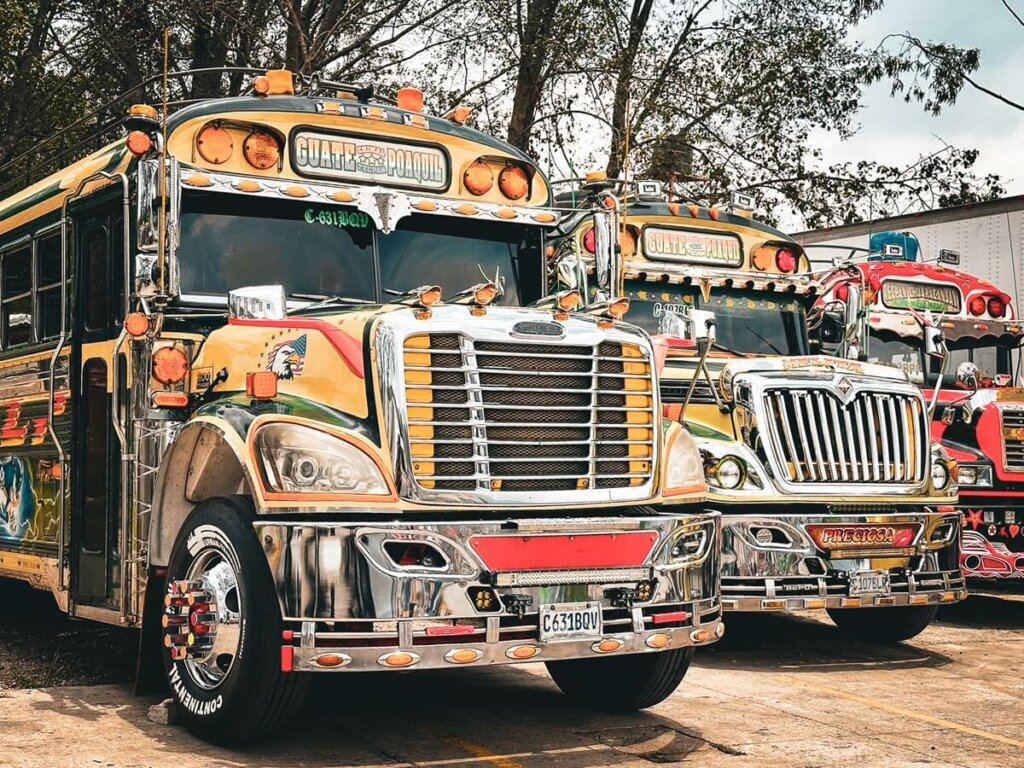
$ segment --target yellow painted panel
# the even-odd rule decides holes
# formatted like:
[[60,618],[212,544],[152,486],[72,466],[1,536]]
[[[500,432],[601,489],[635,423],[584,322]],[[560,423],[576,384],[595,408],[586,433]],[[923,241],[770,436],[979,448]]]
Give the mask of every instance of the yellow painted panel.
[[626,412],[626,421],[630,424],[647,424],[651,423],[650,413],[632,411],[634,412]]
[[415,475],[433,475],[435,464],[432,462],[417,462],[419,461],[413,463],[413,470]]
[[650,383],[648,379],[642,378],[627,378],[623,380],[625,390],[636,391],[648,391],[650,388]]
[[642,357],[643,355],[639,347],[632,345],[628,345],[624,344],[622,347],[622,357]]
[[634,375],[645,375],[649,374],[649,369],[647,363],[635,363],[627,362],[623,364],[623,373]]
[[434,435],[433,427],[429,425],[409,425],[409,433],[411,438],[432,439]]
[[627,440],[642,440],[647,441],[651,440],[651,430],[642,428],[630,427],[627,431]]
[[625,398],[625,403],[626,407],[652,407],[652,402],[651,397],[647,395],[627,395]]
[[431,458],[434,454],[434,445],[429,443],[414,443],[411,447],[411,453],[413,457],[422,458]]
[[428,335],[419,335],[415,336],[412,336],[406,339],[404,343],[405,348],[417,348],[424,349],[430,347],[430,339]]
[[404,354],[404,364],[407,366],[431,366],[431,354],[424,352],[410,352],[406,351]]
[[418,389],[406,388],[406,398],[408,402],[423,403],[427,403],[431,402],[433,393],[432,390],[424,389]]
[[651,457],[651,447],[646,445],[631,444],[629,447],[629,451],[628,455],[631,457]]
[[432,384],[432,375],[430,371],[426,371],[406,370],[406,380],[408,384]]
[[410,406],[407,410],[409,419],[430,420],[433,416],[433,410],[432,408],[417,406]]

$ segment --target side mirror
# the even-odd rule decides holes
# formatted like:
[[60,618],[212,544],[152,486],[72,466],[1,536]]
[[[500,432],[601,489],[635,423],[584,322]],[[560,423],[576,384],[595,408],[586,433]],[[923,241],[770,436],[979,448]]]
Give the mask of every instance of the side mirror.
[[581,274],[585,275],[585,271],[582,266],[578,257],[573,253],[568,253],[559,258],[555,265],[555,278],[557,285],[552,289],[559,290],[577,289],[581,288]]
[[944,360],[948,354],[942,331],[936,327],[927,325],[923,328],[925,347],[925,351],[929,356]]
[[618,219],[617,208],[595,209],[592,215],[595,240],[595,274],[600,295],[599,299],[610,300],[616,298],[620,272],[620,257],[617,233],[618,229]]
[[846,343],[840,345],[839,354],[851,359],[859,360],[866,357],[865,339],[867,338],[867,328],[866,315],[863,309],[862,295],[859,287],[855,285],[850,285],[845,305],[843,322],[845,329]]
[[284,288],[280,285],[250,286],[230,291],[228,295],[228,317],[244,319],[264,319],[277,320],[286,317],[287,308]]
[[960,388],[974,392],[979,388],[980,371],[974,363],[968,361],[964,361],[958,365],[955,375],[955,379],[957,384]]
[[716,336],[715,332],[716,318],[714,311],[691,309],[687,313],[665,312],[662,316],[660,322],[659,333],[669,337],[685,339],[697,342],[703,342],[714,343]]

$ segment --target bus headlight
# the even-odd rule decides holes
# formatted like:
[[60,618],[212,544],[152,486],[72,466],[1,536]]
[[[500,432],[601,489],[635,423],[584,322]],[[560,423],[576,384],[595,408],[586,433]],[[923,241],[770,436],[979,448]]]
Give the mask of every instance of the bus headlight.
[[956,478],[956,463],[950,460],[945,450],[939,445],[933,445],[931,456],[932,457],[931,474],[932,485],[934,490],[949,495],[954,495],[958,492]]
[[703,468],[701,455],[695,441],[686,429],[678,428],[670,438],[670,446],[667,453],[664,486],[665,495],[687,491],[694,490],[694,486],[704,486]]
[[713,466],[709,472],[711,482],[720,487],[729,490],[733,490],[741,486],[744,480],[745,468],[742,460],[734,456],[726,456]]
[[958,468],[958,483],[961,487],[968,486],[981,488],[992,487],[993,481],[993,476],[992,467],[988,465],[968,464],[960,464]]
[[259,428],[255,437],[255,449],[261,475],[267,490],[273,493],[304,494],[348,494],[390,496],[391,490],[381,470],[372,458],[356,443],[316,429],[292,423],[272,423]]

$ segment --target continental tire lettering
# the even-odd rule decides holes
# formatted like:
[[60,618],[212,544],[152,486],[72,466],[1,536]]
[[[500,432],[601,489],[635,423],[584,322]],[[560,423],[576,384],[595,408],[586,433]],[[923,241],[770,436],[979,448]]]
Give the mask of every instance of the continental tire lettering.
[[180,706],[196,716],[208,716],[220,710],[223,705],[223,697],[219,694],[215,699],[204,701],[200,700],[191,695],[185,688],[179,674],[177,663],[172,668],[170,674],[170,682]]

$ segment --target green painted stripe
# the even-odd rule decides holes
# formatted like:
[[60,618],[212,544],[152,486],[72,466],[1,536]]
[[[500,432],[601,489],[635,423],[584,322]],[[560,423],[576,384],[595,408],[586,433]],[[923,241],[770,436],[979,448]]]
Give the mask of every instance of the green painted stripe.
[[8,219],[31,208],[36,205],[52,197],[61,192],[60,182],[56,182],[51,185],[46,187],[34,194],[0,212],[0,222]]

